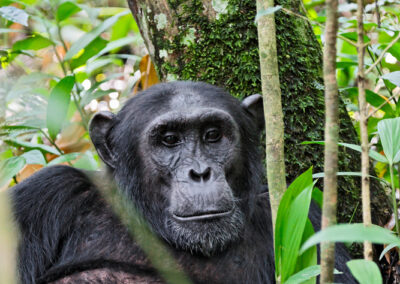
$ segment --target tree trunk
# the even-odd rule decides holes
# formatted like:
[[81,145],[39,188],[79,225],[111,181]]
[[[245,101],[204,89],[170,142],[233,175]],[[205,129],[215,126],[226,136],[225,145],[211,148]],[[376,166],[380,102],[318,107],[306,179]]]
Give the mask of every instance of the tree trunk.
[[[245,0],[127,0],[137,22],[161,80],[188,80],[203,81],[225,87],[233,95],[239,98],[261,92],[257,34],[257,28],[254,22],[256,13],[256,0]],[[285,143],[286,175],[289,182],[313,165],[315,173],[323,171],[323,147],[312,145],[299,145],[304,141],[324,140],[324,89],[322,75],[322,55],[321,48],[313,33],[312,28],[306,19],[288,14],[281,10],[275,14],[277,41],[279,75],[281,86],[285,128]],[[353,177],[340,177],[338,181],[339,191],[338,218],[339,222],[361,222],[360,179]],[[383,224],[387,218],[390,206],[383,189],[377,181],[371,181],[372,209],[374,213],[374,222]],[[359,144],[357,135],[343,103],[340,101],[340,141]],[[347,149],[340,149],[339,162],[339,171],[360,171],[360,153]],[[274,3],[299,14],[303,14],[303,6],[300,0],[278,0]]]
[[[264,111],[266,139],[266,147],[267,175],[273,227],[275,232],[276,217],[281,199],[286,189],[285,161],[284,158],[284,127],[279,76],[279,71],[277,59],[276,39],[275,18],[273,13],[259,18],[257,23],[258,27],[259,52]],[[257,14],[269,8],[273,8],[274,0],[257,0]]]

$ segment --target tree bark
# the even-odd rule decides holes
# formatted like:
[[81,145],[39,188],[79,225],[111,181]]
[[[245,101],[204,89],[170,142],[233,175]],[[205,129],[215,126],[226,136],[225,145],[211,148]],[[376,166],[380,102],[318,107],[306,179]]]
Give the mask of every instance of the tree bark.
[[[336,76],[336,44],[338,24],[337,16],[338,0],[326,0],[326,13],[327,17],[325,31],[325,42],[323,58],[324,79],[325,89],[325,133],[324,174],[325,172],[324,183],[323,208],[322,213],[322,230],[337,223],[336,213],[337,215],[337,183],[338,161],[339,119],[339,97]],[[335,244],[330,242],[323,242],[321,245],[321,283],[334,283],[335,250]]]
[[[266,127],[266,147],[267,175],[272,216],[273,227],[275,232],[275,225],[276,217],[280,201],[286,189],[285,165],[284,156],[284,128],[282,108],[278,64],[277,60],[276,37],[274,14],[272,13],[259,18],[257,23],[258,27],[259,53],[264,112]],[[275,1],[271,0],[257,0],[257,10],[259,14],[264,10],[273,7]]]
[[[371,219],[370,196],[370,183],[369,174],[370,170],[369,167],[370,163],[369,158],[369,146],[368,131],[367,127],[368,123],[368,117],[367,104],[365,94],[365,80],[364,59],[365,49],[363,37],[364,37],[363,22],[363,15],[364,5],[363,0],[357,0],[357,20],[358,28],[357,26],[358,38],[357,46],[358,58],[358,73],[357,78],[359,107],[360,115],[360,123],[361,145],[362,150],[361,159],[361,169],[362,175],[361,179],[362,185],[362,200],[363,222],[365,226],[371,225],[372,221]],[[368,260],[372,260],[373,256],[372,244],[369,242],[364,242],[364,258]]]
[[[174,79],[203,81],[224,87],[233,95],[239,98],[261,92],[257,34],[257,29],[254,23],[256,12],[256,0],[222,0],[218,1],[202,0],[127,0],[137,22],[161,80],[170,80]],[[278,11],[275,15],[278,61],[285,129],[285,158],[287,182],[290,182],[301,173],[314,165],[314,172],[323,172],[323,147],[314,145],[300,145],[301,141],[324,140],[324,89],[322,75],[322,58],[321,48],[313,33],[309,22],[297,16]],[[361,193],[360,180],[353,177],[342,177],[338,178],[339,203],[338,222],[361,222],[362,216],[359,204]],[[383,189],[377,181],[371,181],[372,203],[375,218],[374,222],[384,224],[390,214],[390,205]],[[343,103],[340,101],[340,141],[358,144],[357,135]],[[339,171],[360,171],[359,166],[361,162],[358,153],[348,149],[341,149],[339,156]],[[298,14],[303,14],[302,2],[298,0],[277,0],[274,5],[280,5]]]

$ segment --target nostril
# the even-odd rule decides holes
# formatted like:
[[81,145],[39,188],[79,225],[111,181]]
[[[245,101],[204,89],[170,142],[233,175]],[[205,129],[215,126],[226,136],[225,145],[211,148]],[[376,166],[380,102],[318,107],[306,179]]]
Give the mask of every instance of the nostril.
[[211,168],[209,167],[207,167],[204,171],[200,173],[192,169],[189,171],[189,175],[192,180],[196,182],[201,182],[201,181],[205,182],[209,180],[211,176]]
[[201,181],[201,175],[197,173],[197,172],[192,169],[191,169],[189,173],[190,178],[194,181],[199,182]]
[[209,166],[203,173],[203,181],[205,181],[205,182],[209,180],[211,176],[211,169]]

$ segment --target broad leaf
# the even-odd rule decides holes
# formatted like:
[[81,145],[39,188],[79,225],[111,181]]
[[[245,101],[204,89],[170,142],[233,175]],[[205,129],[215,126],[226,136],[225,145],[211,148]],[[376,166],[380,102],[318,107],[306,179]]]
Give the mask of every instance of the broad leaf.
[[386,74],[380,77],[383,79],[385,79],[389,81],[395,85],[398,86],[400,86],[400,71],[397,71],[393,72]]
[[69,1],[66,1],[59,5],[56,16],[57,21],[61,22],[62,21],[68,18],[78,12],[82,10],[81,9],[78,5],[73,2]]
[[363,259],[359,259],[355,260],[352,260],[347,262],[346,264],[349,268],[354,277],[355,277],[360,284],[382,284],[382,277],[379,269],[376,263],[375,262]]
[[42,153],[38,150],[33,150],[26,152],[20,156],[24,157],[22,158],[25,158],[27,164],[35,164],[46,165],[46,161]]
[[4,161],[0,163],[0,187],[1,187],[8,184],[13,177],[25,166],[26,162],[25,158],[24,158],[20,156],[16,156],[18,157],[13,157]]
[[281,275],[283,280],[287,279],[294,271],[299,248],[306,223],[310,203],[313,184],[312,177],[312,169],[310,169],[298,177],[289,187],[283,196],[278,209],[276,221],[275,234],[275,262],[277,275]]
[[5,7],[1,7],[0,10],[0,16],[10,21],[21,24],[21,25],[28,26],[28,20],[29,16],[25,11],[20,9],[13,6],[7,6]]
[[48,163],[48,166],[51,166],[68,162],[75,160],[82,155],[84,154],[82,153],[70,153],[58,157]]
[[53,89],[50,95],[48,103],[47,112],[47,117],[46,121],[48,130],[51,138],[55,139],[61,128],[67,114],[70,101],[71,92],[73,87],[75,83],[75,78],[72,76],[67,76],[60,80],[57,84]]
[[301,248],[301,252],[303,252],[312,246],[325,241],[330,242],[361,242],[368,241],[373,243],[382,244],[391,244],[393,243],[400,244],[400,239],[394,235],[391,231],[376,225],[371,225],[367,227],[362,224],[341,224],[330,227],[318,232],[304,243],[303,247]]
[[319,275],[321,271],[321,269],[320,265],[312,265],[314,266],[310,266],[300,271],[293,275],[283,283],[287,284],[299,284],[311,279]]
[[12,48],[14,51],[21,50],[39,50],[49,46],[53,44],[53,42],[49,39],[37,34],[32,35],[32,36],[22,40],[15,42]]
[[100,35],[102,33],[113,25],[120,17],[129,13],[128,11],[125,11],[107,19],[100,25],[88,33],[86,33],[79,39],[73,44],[65,56],[65,60],[69,60],[73,57],[81,50],[84,48]]
[[380,139],[385,155],[388,160],[389,164],[392,165],[395,163],[399,162],[400,156],[399,151],[400,153],[400,118],[395,118],[391,119],[387,119],[381,120],[378,124],[378,132]]
[[24,147],[24,148],[29,150],[32,149],[36,149],[41,151],[42,152],[49,153],[57,155],[61,154],[55,149],[47,145],[42,144],[38,144],[29,142],[22,141],[15,139],[7,139],[3,141],[15,147]]

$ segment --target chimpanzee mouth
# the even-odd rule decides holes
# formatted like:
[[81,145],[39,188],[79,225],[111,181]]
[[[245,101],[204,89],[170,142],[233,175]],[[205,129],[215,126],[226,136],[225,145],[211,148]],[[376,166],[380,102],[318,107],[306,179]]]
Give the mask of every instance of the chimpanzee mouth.
[[209,220],[213,219],[220,218],[231,215],[233,213],[234,209],[233,208],[227,211],[220,211],[216,210],[201,212],[197,212],[193,214],[189,215],[178,215],[174,213],[172,214],[173,218],[177,220],[182,222],[195,221],[200,221]]

